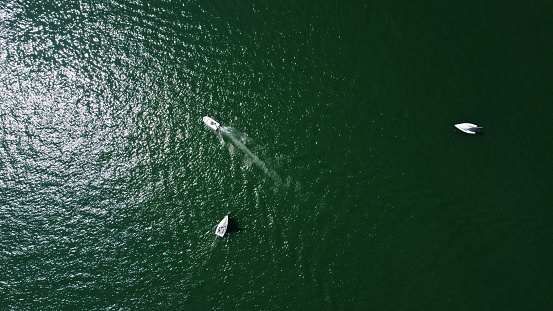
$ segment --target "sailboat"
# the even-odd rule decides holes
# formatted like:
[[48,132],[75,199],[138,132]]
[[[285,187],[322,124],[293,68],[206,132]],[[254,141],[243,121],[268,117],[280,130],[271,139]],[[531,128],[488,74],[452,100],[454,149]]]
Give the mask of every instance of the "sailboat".
[[218,236],[223,237],[227,230],[228,226],[228,222],[229,216],[227,215],[218,225],[216,229],[215,234]]

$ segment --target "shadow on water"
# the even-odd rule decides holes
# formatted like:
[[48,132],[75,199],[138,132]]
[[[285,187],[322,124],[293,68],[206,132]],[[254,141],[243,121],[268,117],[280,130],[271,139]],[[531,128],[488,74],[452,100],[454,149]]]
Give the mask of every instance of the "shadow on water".
[[229,215],[227,231],[227,235],[229,233],[236,233],[242,231],[242,227],[241,229],[238,223],[233,216]]

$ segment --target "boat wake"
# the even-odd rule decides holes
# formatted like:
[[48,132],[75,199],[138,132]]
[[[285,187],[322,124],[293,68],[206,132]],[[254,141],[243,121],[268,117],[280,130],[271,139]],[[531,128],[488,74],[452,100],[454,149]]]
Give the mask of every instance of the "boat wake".
[[235,147],[239,149],[247,156],[249,160],[256,164],[266,175],[270,177],[276,182],[280,184],[281,180],[279,176],[271,169],[257,156],[244,145],[244,144],[233,129],[229,127],[220,127],[219,132],[221,133],[221,137],[223,144],[226,137]]

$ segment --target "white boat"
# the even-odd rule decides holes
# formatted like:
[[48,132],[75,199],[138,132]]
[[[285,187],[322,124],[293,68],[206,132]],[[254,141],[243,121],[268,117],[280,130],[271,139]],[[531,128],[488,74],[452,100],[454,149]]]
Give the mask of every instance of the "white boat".
[[460,130],[466,133],[471,134],[475,134],[481,131],[482,129],[482,127],[480,127],[474,124],[470,123],[461,123],[459,124],[455,124],[455,127]]
[[204,116],[203,119],[203,121],[207,126],[216,131],[217,130],[220,128],[220,124],[218,122],[207,116]]
[[228,224],[228,220],[229,216],[227,215],[218,225],[215,234],[218,236],[223,237],[227,230]]

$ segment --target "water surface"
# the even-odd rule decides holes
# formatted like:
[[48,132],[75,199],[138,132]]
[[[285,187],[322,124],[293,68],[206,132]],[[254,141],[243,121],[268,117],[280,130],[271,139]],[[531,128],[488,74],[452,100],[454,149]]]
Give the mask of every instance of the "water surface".
[[[511,2],[500,6],[473,1],[451,5],[440,1],[336,4],[330,1],[293,1],[271,4],[260,1],[50,1],[34,3],[0,0],[0,299],[8,310],[120,309],[177,310],[275,309],[338,310],[375,309],[455,309],[542,310],[551,305],[553,236],[551,140],[553,27],[548,3]],[[214,235],[215,225],[229,213],[238,227],[221,239]],[[467,121],[485,127],[482,135],[464,135],[452,125]],[[208,114],[230,131],[213,133],[200,119]]]

